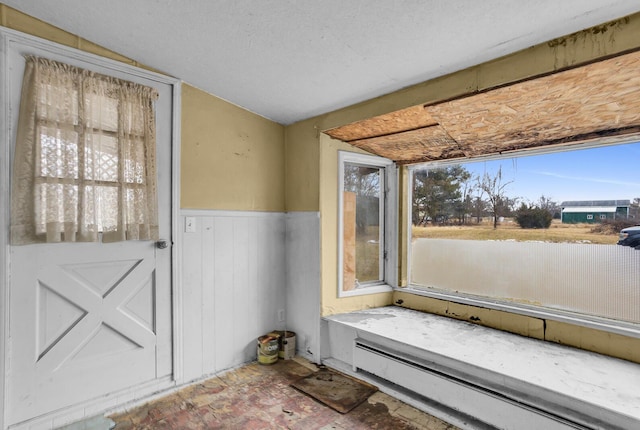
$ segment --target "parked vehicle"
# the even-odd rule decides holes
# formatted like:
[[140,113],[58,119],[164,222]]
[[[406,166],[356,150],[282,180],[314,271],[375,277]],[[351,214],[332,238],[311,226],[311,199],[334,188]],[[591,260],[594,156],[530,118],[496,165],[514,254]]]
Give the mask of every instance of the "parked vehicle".
[[640,250],[640,225],[635,226],[622,229],[619,234],[619,239],[617,243],[619,245],[634,247],[636,249]]

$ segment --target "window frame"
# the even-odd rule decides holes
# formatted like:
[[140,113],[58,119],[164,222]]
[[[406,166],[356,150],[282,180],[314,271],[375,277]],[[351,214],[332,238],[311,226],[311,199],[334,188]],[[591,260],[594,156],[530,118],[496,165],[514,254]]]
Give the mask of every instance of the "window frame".
[[406,271],[407,281],[405,285],[393,287],[395,291],[402,292],[414,295],[466,305],[506,312],[519,315],[566,323],[578,326],[636,338],[640,338],[640,325],[625,321],[557,309],[546,308],[532,305],[502,301],[488,297],[479,296],[452,291],[433,289],[428,289],[412,283],[412,246],[411,242],[412,230],[411,214],[413,194],[413,171],[427,165],[434,168],[445,167],[451,165],[486,160],[493,160],[512,157],[549,154],[553,153],[622,144],[640,142],[640,133],[627,136],[555,147],[549,147],[512,151],[507,154],[496,154],[451,160],[435,161],[406,166],[407,176],[403,189],[407,197],[403,201],[403,208],[404,215],[400,221],[407,240],[401,250],[406,258]]
[[[397,233],[398,229],[397,218],[397,169],[393,161],[382,157],[366,154],[344,151],[338,151],[338,233],[337,242],[338,248],[337,293],[340,298],[388,292],[392,292],[397,283]],[[384,231],[381,235],[382,261],[380,262],[383,273],[380,281],[367,283],[352,290],[343,290],[344,243],[343,239],[344,231],[344,221],[343,216],[344,200],[343,196],[344,188],[344,169],[346,164],[356,164],[379,169],[383,174],[381,178],[381,190],[383,194],[381,201],[381,219]]]

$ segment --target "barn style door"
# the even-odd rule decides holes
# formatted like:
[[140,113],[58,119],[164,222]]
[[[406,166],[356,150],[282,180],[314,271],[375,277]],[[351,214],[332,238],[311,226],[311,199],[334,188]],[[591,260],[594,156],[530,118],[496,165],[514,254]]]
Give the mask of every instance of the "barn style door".
[[[165,243],[144,240],[109,243],[61,243],[12,246],[10,250],[9,325],[5,425],[28,423],[79,411],[91,414],[90,409],[108,408],[132,399],[147,387],[170,383],[172,374],[171,297],[171,163],[173,104],[173,83],[164,82],[144,73],[131,73],[123,67],[111,69],[110,63],[83,58],[81,54],[51,48],[43,43],[24,42],[19,38],[7,44],[5,73],[10,73],[9,102],[11,111],[18,112],[25,55],[36,55],[150,86],[158,90],[159,96],[156,106],[156,154],[158,178],[159,232]],[[14,137],[17,118],[12,117],[10,126]]]
[[156,249],[153,242],[107,244],[62,244],[15,247],[12,251],[12,285],[10,329],[12,336],[9,412],[14,423],[22,421],[147,382],[171,373],[170,322],[170,299],[167,282],[157,270],[157,253],[168,251]]

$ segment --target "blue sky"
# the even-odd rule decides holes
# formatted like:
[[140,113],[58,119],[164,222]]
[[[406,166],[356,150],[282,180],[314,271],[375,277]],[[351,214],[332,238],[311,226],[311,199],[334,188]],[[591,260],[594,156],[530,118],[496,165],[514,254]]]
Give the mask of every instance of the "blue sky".
[[503,182],[514,181],[505,188],[505,194],[510,197],[523,197],[526,201],[536,202],[542,194],[558,203],[569,200],[593,200],[632,199],[640,196],[640,143],[625,144],[523,157],[514,157],[497,160],[473,162],[463,164],[472,174],[482,176],[485,171],[494,176],[501,165]]

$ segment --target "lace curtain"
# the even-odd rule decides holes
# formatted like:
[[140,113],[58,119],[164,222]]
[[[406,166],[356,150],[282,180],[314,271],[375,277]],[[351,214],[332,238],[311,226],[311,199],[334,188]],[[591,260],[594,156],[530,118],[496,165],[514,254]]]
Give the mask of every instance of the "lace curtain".
[[95,241],[112,242],[126,240],[158,240],[155,146],[155,122],[154,103],[158,96],[155,89],[38,57],[27,57],[23,83],[13,170],[11,221],[11,241],[14,245],[48,242],[90,242]]

